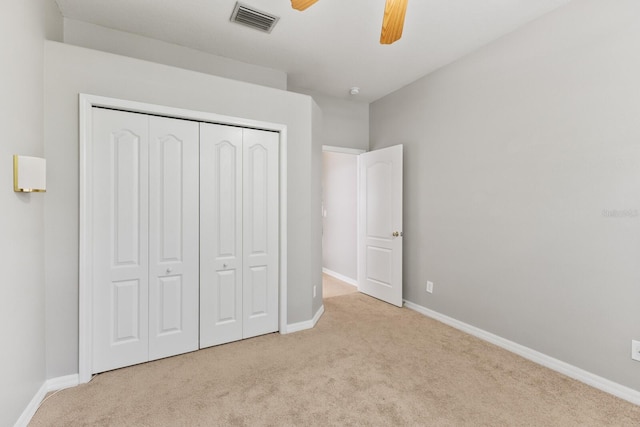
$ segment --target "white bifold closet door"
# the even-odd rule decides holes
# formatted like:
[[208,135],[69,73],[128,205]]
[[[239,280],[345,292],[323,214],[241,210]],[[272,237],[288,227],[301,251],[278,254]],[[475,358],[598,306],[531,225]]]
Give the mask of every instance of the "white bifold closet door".
[[279,202],[278,159],[279,137],[277,133],[229,126],[202,123],[200,129],[200,179],[201,183],[200,202],[200,344],[201,348],[278,331],[278,300]]
[[199,123],[96,108],[93,112],[93,139],[90,166],[91,202],[93,215],[90,219],[92,238],[92,306],[93,320],[92,343],[92,369],[95,373],[195,350],[198,346],[198,288],[199,260],[198,251]]

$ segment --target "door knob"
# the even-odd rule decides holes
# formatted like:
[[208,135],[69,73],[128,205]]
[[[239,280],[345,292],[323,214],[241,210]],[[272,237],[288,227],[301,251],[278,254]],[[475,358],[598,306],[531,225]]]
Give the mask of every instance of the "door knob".
[[170,267],[169,266],[166,270],[167,275],[168,274],[172,272],[172,268]]
[[228,264],[224,263],[223,266],[223,268],[227,268]]
[[396,231],[392,233],[393,238],[394,237],[397,237],[401,234],[397,231]]

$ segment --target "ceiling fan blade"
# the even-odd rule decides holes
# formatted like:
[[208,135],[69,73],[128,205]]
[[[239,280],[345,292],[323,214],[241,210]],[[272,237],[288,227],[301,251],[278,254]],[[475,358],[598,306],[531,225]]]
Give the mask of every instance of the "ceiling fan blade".
[[400,39],[402,35],[408,0],[386,0],[386,4],[384,14],[380,40],[380,44],[391,44]]
[[306,9],[316,3],[319,0],[291,0],[291,4],[293,8],[297,10],[302,11]]

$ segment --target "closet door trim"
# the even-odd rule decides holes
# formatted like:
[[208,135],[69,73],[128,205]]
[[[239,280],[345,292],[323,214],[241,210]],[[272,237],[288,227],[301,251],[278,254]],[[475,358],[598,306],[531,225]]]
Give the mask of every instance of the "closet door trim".
[[111,98],[87,94],[79,94],[79,122],[80,126],[79,143],[79,287],[79,383],[87,383],[92,377],[92,327],[93,323],[92,300],[92,267],[91,250],[93,242],[92,228],[93,220],[93,184],[91,176],[93,108],[98,107],[175,118],[265,130],[279,133],[279,193],[280,197],[279,214],[280,227],[279,240],[279,316],[278,323],[280,333],[287,333],[287,177],[287,125],[272,123],[210,113]]

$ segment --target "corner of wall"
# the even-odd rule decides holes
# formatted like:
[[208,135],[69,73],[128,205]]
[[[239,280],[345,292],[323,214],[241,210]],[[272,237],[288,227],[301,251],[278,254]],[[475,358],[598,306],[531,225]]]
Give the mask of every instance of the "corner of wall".
[[322,223],[321,210],[322,188],[322,157],[323,135],[323,112],[313,99],[311,100],[312,120],[311,174],[311,187],[310,191],[311,197],[311,249],[312,257],[310,274],[311,294],[312,298],[311,313],[316,313],[322,305]]
[[44,0],[46,9],[45,10],[45,38],[48,40],[52,40],[62,42],[64,37],[64,19],[55,0]]

